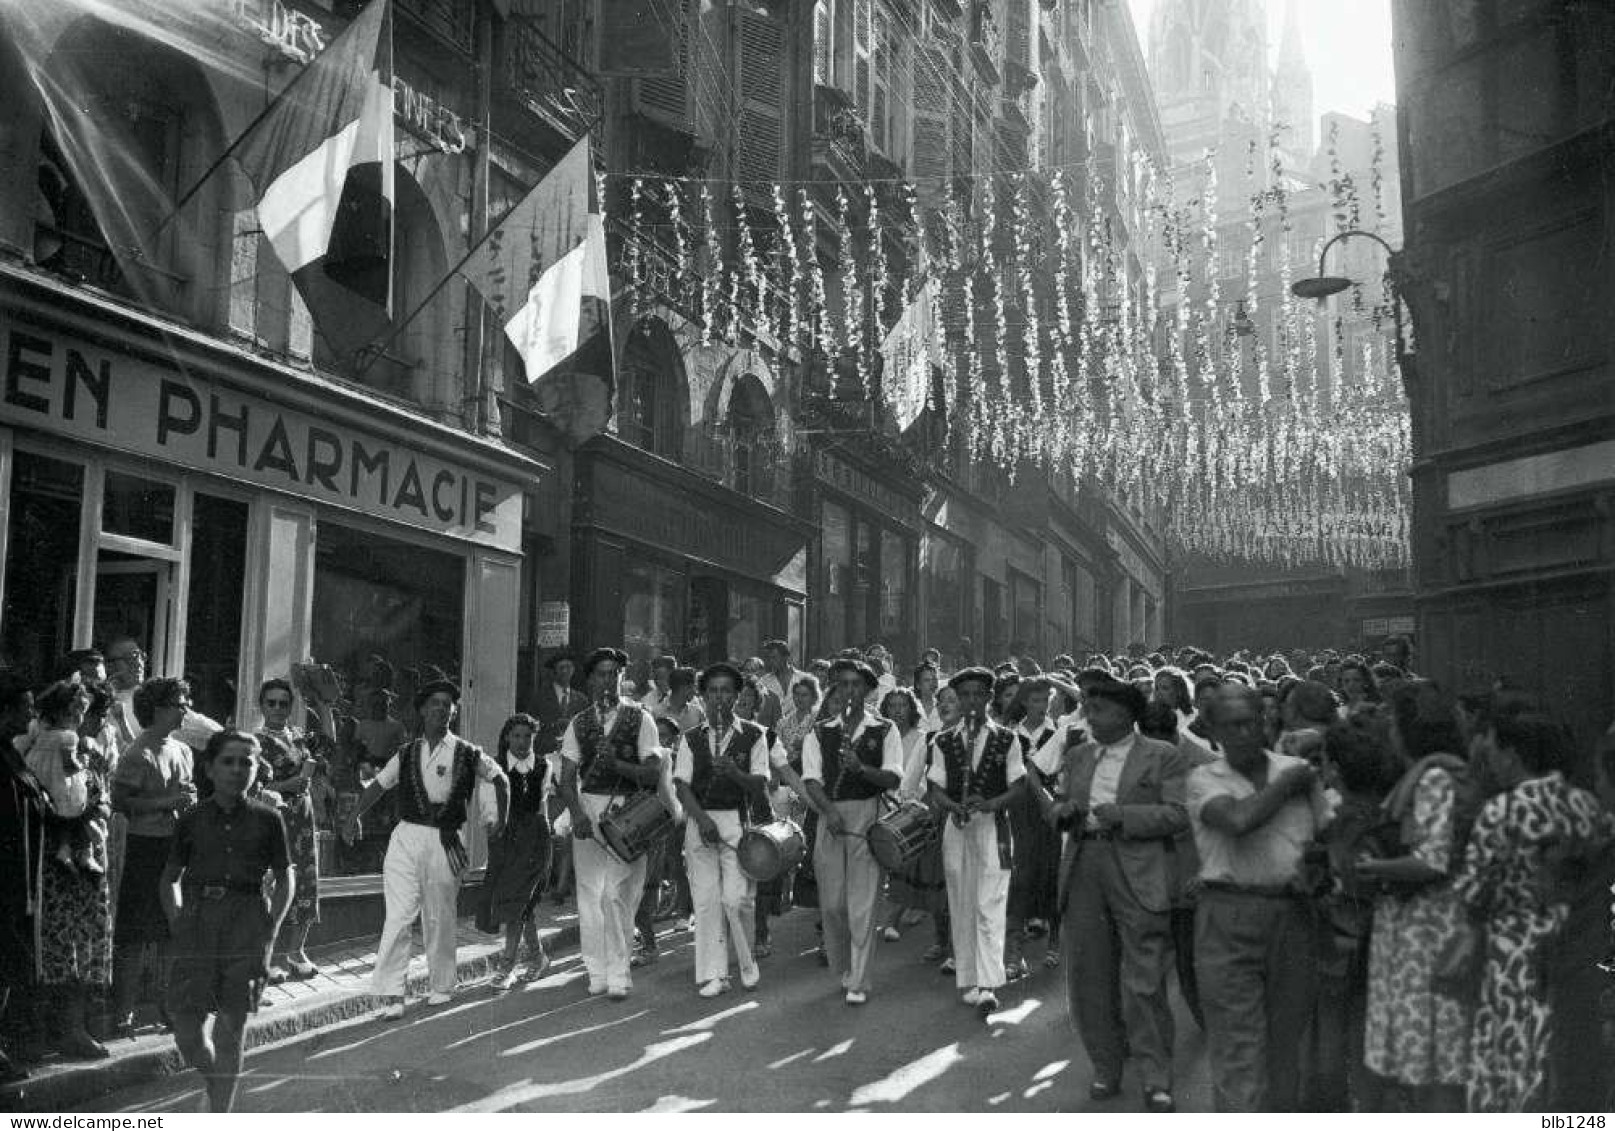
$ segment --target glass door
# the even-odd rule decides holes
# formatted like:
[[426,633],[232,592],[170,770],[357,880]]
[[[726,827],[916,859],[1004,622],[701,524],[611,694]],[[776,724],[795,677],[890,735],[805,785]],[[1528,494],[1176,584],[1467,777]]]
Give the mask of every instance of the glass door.
[[174,563],[102,549],[97,560],[94,614],[94,638],[105,647],[125,637],[134,640],[148,654],[152,675],[167,671],[170,654]]

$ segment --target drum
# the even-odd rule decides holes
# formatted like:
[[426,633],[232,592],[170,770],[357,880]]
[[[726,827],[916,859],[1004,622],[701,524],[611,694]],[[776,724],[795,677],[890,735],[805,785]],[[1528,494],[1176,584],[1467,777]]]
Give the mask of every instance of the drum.
[[790,869],[802,863],[806,856],[806,841],[800,826],[788,819],[781,819],[767,824],[747,829],[740,838],[736,852],[740,869],[746,876],[759,883],[766,883],[778,878]]
[[637,793],[619,809],[602,814],[598,822],[599,833],[609,850],[625,863],[632,863],[644,855],[674,824],[673,819],[654,792]]
[[902,872],[911,864],[924,848],[934,842],[938,834],[934,818],[929,808],[916,800],[899,803],[897,808],[883,815],[869,829],[867,835],[870,851],[878,863],[889,872]]

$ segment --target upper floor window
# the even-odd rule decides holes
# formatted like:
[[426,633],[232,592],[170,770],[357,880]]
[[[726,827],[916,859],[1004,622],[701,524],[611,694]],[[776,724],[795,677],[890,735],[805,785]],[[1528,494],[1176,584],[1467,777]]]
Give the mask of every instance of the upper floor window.
[[683,424],[687,412],[682,365],[676,346],[661,323],[651,320],[642,322],[631,332],[618,373],[616,417],[618,435],[625,441],[646,451],[672,459],[678,459],[682,456]]
[[753,496],[767,496],[773,492],[779,449],[772,402],[762,384],[755,376],[747,376],[738,383],[731,401],[728,420],[733,452],[733,488],[740,493]]

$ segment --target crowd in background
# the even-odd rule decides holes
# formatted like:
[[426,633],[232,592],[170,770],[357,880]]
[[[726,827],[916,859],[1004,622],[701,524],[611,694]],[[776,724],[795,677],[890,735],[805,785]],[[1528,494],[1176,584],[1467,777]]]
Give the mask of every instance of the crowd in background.
[[[1615,1015],[1610,963],[1615,883],[1615,728],[1589,753],[1531,699],[1503,687],[1459,696],[1413,673],[1407,641],[1394,638],[1375,656],[1301,652],[1215,657],[1193,647],[1128,656],[1007,657],[995,666],[991,717],[1029,737],[1086,725],[1084,689],[1100,678],[1134,685],[1142,696],[1136,731],[1183,751],[1190,830],[1177,841],[1171,911],[1178,992],[1197,1021],[1213,1028],[1210,1052],[1218,1106],[1324,1110],[1599,1110],[1609,1107]],[[204,782],[192,762],[208,739],[182,680],[145,678],[143,654],[132,640],[75,655],[63,680],[32,688],[0,673],[0,984],[0,1027],[9,1053],[26,1063],[52,1049],[68,1057],[105,1057],[107,1037],[131,1031],[142,982],[160,981],[165,922],[154,891],[179,816]],[[1280,894],[1299,917],[1285,951],[1260,958],[1283,999],[1266,1003],[1266,1087],[1255,1098],[1232,1077],[1255,1071],[1249,1058],[1219,1052],[1216,1025],[1235,1025],[1230,972],[1195,964],[1196,906],[1232,882],[1201,883],[1223,829],[1202,819],[1218,775],[1235,781],[1266,752],[1283,786],[1252,772],[1280,793],[1321,799]],[[733,713],[767,728],[798,767],[805,737],[843,707],[826,677],[835,658],[856,657],[877,673],[868,708],[897,724],[909,759],[959,715],[946,681],[954,667],[935,648],[904,668],[879,644],[796,665],[788,646],[776,640],[737,664],[745,678]],[[258,786],[281,810],[298,879],[296,901],[275,950],[282,976],[309,977],[308,932],[319,913],[316,806],[334,756],[371,710],[333,718],[340,692],[304,684],[305,725],[293,725],[293,682],[272,679],[259,690]],[[522,748],[554,763],[567,722],[586,706],[573,657],[557,655],[525,697],[516,729]],[[693,669],[663,655],[647,660],[632,695],[654,715],[667,750],[703,718]],[[925,959],[945,966],[953,957],[939,878],[913,874],[891,880],[881,932],[890,939],[928,914],[936,929]],[[672,837],[644,889],[635,964],[655,962],[657,912],[691,912]],[[1046,937],[1045,965],[1059,965],[1059,909],[1012,897],[1005,961],[1011,981],[1028,975],[1028,943]],[[788,910],[811,871],[758,891],[757,956],[770,953],[769,919]],[[382,701],[383,751],[408,734],[374,679],[343,701]],[[559,900],[567,891],[567,837],[557,837],[540,887]],[[771,786],[777,812],[804,815],[801,801],[777,778]],[[508,938],[511,963],[532,922],[530,900]],[[924,785],[904,773],[907,796],[923,799]]]

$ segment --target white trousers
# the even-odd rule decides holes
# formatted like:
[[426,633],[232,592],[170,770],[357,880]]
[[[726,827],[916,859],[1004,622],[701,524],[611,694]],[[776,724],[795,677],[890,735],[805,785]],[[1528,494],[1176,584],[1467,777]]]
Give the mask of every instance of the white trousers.
[[418,914],[422,920],[424,941],[429,968],[431,993],[451,993],[456,985],[457,898],[461,882],[453,875],[438,829],[401,821],[393,830],[384,862],[385,921],[373,976],[373,994],[401,998],[405,993],[407,969],[412,949],[411,929]]
[[581,793],[580,803],[596,829],[593,840],[573,840],[574,870],[578,904],[580,944],[590,987],[626,991],[632,987],[629,962],[633,949],[634,917],[645,885],[647,862],[643,855],[631,865],[625,864],[605,847],[598,831],[598,822],[611,800],[608,796]]
[[845,824],[847,836],[835,836],[822,819],[818,825],[814,853],[814,873],[818,883],[824,944],[830,967],[840,977],[843,988],[867,993],[871,989],[869,972],[877,923],[876,909],[882,884],[882,869],[870,852],[865,836],[880,814],[877,799],[833,801]]
[[943,832],[943,862],[958,986],[995,989],[1005,983],[1004,952],[1007,906],[1011,872],[1000,865],[996,827],[991,815],[975,814],[962,829],[949,818]]
[[758,968],[752,953],[756,885],[740,868],[735,850],[743,831],[737,810],[713,810],[708,812],[727,847],[708,845],[703,841],[696,821],[686,821],[685,859],[694,910],[695,973],[697,985],[729,976],[728,956],[731,942],[742,978],[748,982],[758,977]]

